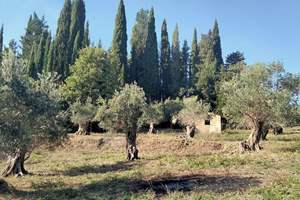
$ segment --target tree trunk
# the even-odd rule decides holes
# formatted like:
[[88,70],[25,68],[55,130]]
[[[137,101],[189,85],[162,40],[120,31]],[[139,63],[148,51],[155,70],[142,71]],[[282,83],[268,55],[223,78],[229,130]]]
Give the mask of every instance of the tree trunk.
[[254,124],[254,128],[247,141],[245,141],[241,142],[241,150],[244,151],[256,151],[257,147],[256,149],[257,146],[260,151],[262,148],[259,144],[263,134],[263,130],[264,122],[255,122]]
[[136,141],[137,135],[136,137],[137,128],[133,127],[135,128],[131,128],[128,132],[127,130],[126,141],[126,148],[127,158],[128,160],[132,160],[139,159],[138,154],[139,151],[138,150],[136,146]]
[[188,138],[193,138],[195,134],[195,126],[194,125],[190,126],[192,125],[187,125],[186,128],[186,133]]
[[267,136],[269,132],[269,126],[264,126],[262,129],[262,138],[260,139],[264,140],[267,140]]
[[89,122],[84,122],[86,123],[79,123],[79,127],[77,133],[76,131],[76,135],[90,135],[89,124]]
[[153,124],[151,121],[149,129],[148,134],[155,134],[156,132],[156,130],[154,126],[154,122]]
[[24,166],[26,151],[22,150],[18,150],[15,154],[8,157],[7,166],[2,172],[2,176],[6,177],[10,176],[14,176],[18,177],[19,176],[23,176],[29,173],[25,170]]

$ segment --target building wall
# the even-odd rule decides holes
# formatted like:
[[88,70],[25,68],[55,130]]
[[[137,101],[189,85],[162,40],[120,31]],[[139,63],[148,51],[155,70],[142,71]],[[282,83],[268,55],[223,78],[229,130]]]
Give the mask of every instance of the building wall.
[[207,122],[209,121],[210,123],[210,125],[206,125],[205,122],[206,120],[204,119],[199,119],[196,123],[196,127],[200,133],[221,133],[222,129],[221,128],[221,116],[217,115],[211,115],[209,119],[207,119]]

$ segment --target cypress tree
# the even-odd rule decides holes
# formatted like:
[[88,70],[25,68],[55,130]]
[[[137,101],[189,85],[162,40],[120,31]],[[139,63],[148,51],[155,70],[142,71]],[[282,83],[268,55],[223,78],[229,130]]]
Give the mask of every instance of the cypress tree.
[[30,54],[30,55],[27,66],[29,76],[35,79],[37,79],[38,75],[37,77],[38,70],[35,62],[37,47],[36,43],[34,42],[31,49]]
[[155,23],[154,8],[151,8],[150,15],[149,13],[148,28],[146,42],[145,53],[144,58],[144,65],[143,65],[145,73],[143,73],[139,83],[143,88],[147,96],[148,97],[152,100],[157,99],[159,99],[159,90],[160,86],[159,71],[159,63],[158,52],[157,35],[155,29]]
[[49,53],[52,40],[51,32],[48,32],[47,37],[45,44],[44,60],[43,63],[44,69],[42,70],[47,71],[48,63],[48,57]]
[[[71,19],[70,31],[69,44],[69,64],[73,64],[79,52],[83,45],[84,36],[85,28],[85,4],[83,0],[74,0],[72,4]],[[77,42],[75,45],[75,40],[78,35],[78,39],[76,42]]]
[[190,48],[189,48],[187,40],[184,40],[184,41],[181,53],[181,64],[183,71],[183,73],[181,75],[181,87],[190,88],[191,86],[191,80],[190,82],[191,75],[191,71],[189,61],[190,57],[189,52]]
[[4,28],[2,24],[0,31],[0,66],[2,63],[2,58],[3,54],[2,56],[3,52],[3,36]]
[[64,6],[60,14],[60,16],[58,20],[58,25],[55,42],[54,53],[54,60],[53,65],[54,71],[58,73],[63,81],[69,74],[69,41],[70,35],[71,13],[72,8],[71,1],[72,0],[65,0]]
[[197,31],[198,30],[194,29],[193,39],[192,42],[192,46],[190,59],[191,71],[191,75],[190,79],[193,85],[196,81],[196,77],[199,70],[198,69],[200,63],[199,52],[198,42],[197,35]]
[[199,66],[200,71],[197,75],[197,80],[196,87],[201,97],[207,101],[211,106],[212,110],[216,109],[217,93],[217,87],[216,89],[217,84],[220,79],[220,74],[223,67],[223,62],[221,46],[221,40],[219,34],[219,30],[217,21],[216,21],[212,30],[209,30],[208,34],[202,36],[200,44],[200,53],[201,61]]
[[148,19],[149,15],[148,14],[148,10],[145,10],[141,9],[137,14],[136,18],[136,22],[132,30],[131,45],[131,58],[130,73],[129,82],[137,82],[137,83],[141,82],[140,78],[144,72],[144,54],[145,50],[148,27]]
[[115,26],[113,35],[112,50],[112,55],[113,59],[114,67],[116,67],[115,71],[119,74],[119,77],[118,77],[120,85],[124,86],[128,81],[129,79],[129,71],[127,57],[127,26],[125,8],[123,1],[124,0],[120,0],[120,2],[115,20]]
[[217,69],[216,69],[218,73],[220,72],[223,64],[224,64],[222,56],[221,39],[220,39],[218,23],[216,19],[212,32],[212,41],[213,47],[214,57],[216,61],[216,65]]
[[72,53],[73,51],[72,58],[76,58],[75,59],[78,57],[79,53],[79,51],[77,51],[81,48],[79,48],[81,44],[80,37],[80,35],[79,30],[77,34],[78,35],[76,35],[73,47],[73,49]]
[[49,50],[47,54],[47,61],[46,68],[46,72],[54,72],[54,64],[53,66],[54,60],[54,58],[55,54],[54,56],[55,41],[52,41],[50,45]]
[[177,23],[174,31],[173,34],[171,52],[171,65],[170,72],[171,76],[170,83],[170,95],[171,93],[172,97],[176,97],[178,93],[181,86],[181,84],[180,83],[183,70],[181,67],[180,62],[180,48],[179,33],[179,29]]
[[35,64],[37,72],[41,74],[43,70],[44,66],[45,68],[44,63],[45,53],[46,41],[48,37],[49,32],[45,31],[40,39],[40,41],[35,53]]
[[161,94],[163,99],[165,99],[171,96],[170,91],[170,82],[171,77],[170,70],[170,45],[168,37],[167,24],[166,20],[164,19],[161,30],[161,51],[160,62],[162,81],[162,85],[161,90],[162,88]]
[[24,36],[21,37],[22,53],[22,57],[25,59],[30,59],[32,47],[34,42],[39,45],[40,39],[44,31],[48,29],[48,27],[46,24],[44,17],[40,18],[39,18],[35,12],[31,15],[30,15],[26,29]]
[[89,23],[87,20],[84,32],[83,47],[84,48],[89,47],[90,46],[90,42],[89,29]]

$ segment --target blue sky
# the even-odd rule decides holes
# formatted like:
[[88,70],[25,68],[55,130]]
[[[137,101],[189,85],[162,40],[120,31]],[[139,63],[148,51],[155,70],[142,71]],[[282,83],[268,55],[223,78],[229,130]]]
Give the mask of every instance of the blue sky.
[[[198,29],[199,35],[208,31],[212,26],[215,19],[219,22],[223,53],[223,57],[233,51],[239,50],[245,53],[247,63],[279,61],[284,63],[287,71],[296,73],[300,72],[299,60],[300,56],[300,0],[181,0],[124,0],[126,8],[128,25],[128,35],[131,36],[131,29],[134,23],[136,13],[141,8],[149,8],[154,7],[156,16],[156,28],[159,37],[162,20],[166,17],[168,24],[169,34],[172,33],[176,23],[178,23],[180,28],[180,36],[181,40],[186,39],[191,42],[192,35],[194,26]],[[4,35],[6,44],[12,38],[19,40],[25,29],[30,14],[35,11],[40,15],[44,15],[53,33],[55,32],[57,20],[61,8],[63,4],[63,0],[0,0],[0,23],[4,23],[5,31]],[[109,47],[111,43],[115,15],[119,0],[86,0],[87,18],[90,24],[91,37],[93,41],[97,41],[101,39],[104,47]]]

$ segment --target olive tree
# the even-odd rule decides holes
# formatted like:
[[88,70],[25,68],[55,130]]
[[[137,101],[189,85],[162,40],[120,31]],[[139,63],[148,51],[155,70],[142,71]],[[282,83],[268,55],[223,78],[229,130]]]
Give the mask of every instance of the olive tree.
[[139,121],[140,126],[147,125],[149,126],[149,129],[148,134],[154,134],[156,133],[155,126],[156,125],[162,122],[164,119],[163,105],[162,103],[154,102],[156,103],[151,103],[146,105],[143,111],[143,113]]
[[278,89],[274,87],[274,73],[277,73],[273,64],[268,65],[268,64],[259,63],[245,68],[239,76],[235,76],[232,80],[223,83],[221,89],[224,99],[224,105],[222,109],[224,116],[238,122],[245,120],[249,122],[252,128],[252,132],[247,141],[243,141],[241,144],[242,150],[249,150],[253,151],[257,149],[256,147],[261,148],[259,144],[262,136],[264,133],[264,128],[267,123],[285,123],[289,118],[289,114],[295,106],[294,97],[291,92],[285,89]]
[[198,101],[197,96],[191,96],[193,97],[183,98],[183,108],[176,114],[173,117],[179,121],[179,123],[186,127],[186,133],[188,138],[194,137],[195,129],[196,129],[195,124],[197,120],[208,117],[208,113],[210,109],[210,108],[209,104],[206,104],[201,101]]
[[63,116],[61,112],[61,103],[58,91],[58,87],[55,81],[55,76],[47,75],[41,75],[38,81],[31,80],[26,74],[25,65],[23,61],[15,56],[16,55],[11,51],[4,53],[2,67],[0,71],[0,153],[8,158],[7,165],[2,172],[3,177],[13,175],[18,176],[22,176],[28,173],[25,169],[24,164],[29,157],[34,148],[40,145],[51,144],[56,144],[66,136],[63,126]]
[[97,106],[92,103],[92,99],[90,98],[88,98],[85,103],[82,103],[78,100],[70,106],[69,111],[70,109],[71,115],[71,121],[79,126],[79,127],[76,133],[78,135],[89,135],[90,133],[89,127],[89,123],[93,120],[97,112]]
[[98,112],[97,117],[101,125],[108,129],[112,129],[121,128],[126,135],[126,151],[128,160],[133,160],[138,159],[138,151],[136,142],[137,136],[138,121],[141,116],[145,106],[146,102],[145,94],[142,88],[138,87],[135,83],[130,85],[126,84],[122,90],[115,93],[111,99],[106,103],[101,105]]

